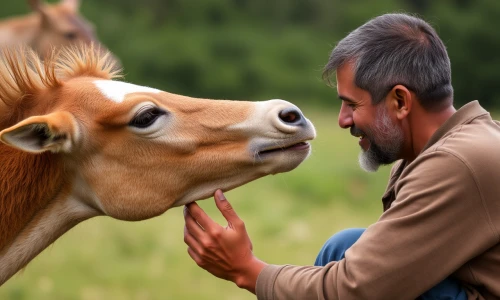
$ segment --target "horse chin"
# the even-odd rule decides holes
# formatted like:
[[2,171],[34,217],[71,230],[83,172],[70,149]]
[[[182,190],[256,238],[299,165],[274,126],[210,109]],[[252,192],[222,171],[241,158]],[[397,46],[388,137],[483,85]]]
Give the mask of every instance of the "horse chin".
[[176,207],[185,205],[194,202],[207,199],[212,197],[217,189],[221,189],[224,192],[226,192],[256,179],[255,177],[254,179],[250,179],[242,182],[223,182],[207,184],[204,184],[195,188],[191,190],[182,197],[176,200],[172,207]]
[[223,180],[219,180],[214,182],[208,182],[201,184],[190,190],[181,197],[176,200],[172,207],[182,206],[199,200],[203,200],[212,197],[217,189],[221,189],[223,193],[265,176],[288,172],[298,167],[303,161],[307,159],[310,154],[310,147],[301,151],[285,151],[273,153],[255,162],[255,168],[251,175],[245,176],[240,176],[233,178],[227,178]]
[[280,173],[290,172],[296,168],[309,157],[311,151],[310,147],[297,151],[284,151],[273,154],[272,162],[269,166],[269,168],[266,173],[272,175]]

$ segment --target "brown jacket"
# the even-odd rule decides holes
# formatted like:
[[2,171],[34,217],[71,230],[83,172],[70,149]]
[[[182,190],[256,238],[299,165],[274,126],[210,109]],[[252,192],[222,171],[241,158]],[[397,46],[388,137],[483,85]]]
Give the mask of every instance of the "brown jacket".
[[401,160],[393,167],[388,187],[383,199],[385,211],[376,223],[368,227],[358,241],[347,251],[343,260],[329,263],[326,267],[269,265],[260,274],[257,281],[256,291],[258,299],[385,299],[415,299],[451,274],[462,282],[470,299],[500,299],[500,126],[475,100],[461,108],[437,130],[419,156],[411,164]]

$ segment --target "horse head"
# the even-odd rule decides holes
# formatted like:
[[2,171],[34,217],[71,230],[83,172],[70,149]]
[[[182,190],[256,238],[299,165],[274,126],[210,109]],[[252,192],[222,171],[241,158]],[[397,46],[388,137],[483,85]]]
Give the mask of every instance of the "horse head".
[[0,147],[0,208],[2,215],[0,223],[0,283],[14,273],[40,251],[71,227],[84,220],[97,215],[104,215],[123,220],[142,220],[160,215],[168,209],[211,196],[216,189],[229,190],[264,176],[293,170],[309,156],[311,150],[308,141],[315,137],[315,128],[297,106],[283,100],[251,101],[210,100],[178,95],[157,89],[114,80],[115,68],[108,55],[97,54],[91,46],[60,51],[42,61],[33,52],[5,51],[0,70]]

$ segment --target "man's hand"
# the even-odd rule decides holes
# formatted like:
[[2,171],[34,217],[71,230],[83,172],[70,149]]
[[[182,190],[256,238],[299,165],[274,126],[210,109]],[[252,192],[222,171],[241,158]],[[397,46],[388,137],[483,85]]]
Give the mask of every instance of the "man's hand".
[[217,277],[231,281],[237,284],[240,288],[244,288],[254,293],[257,279],[260,272],[267,264],[257,259],[252,252],[252,244],[246,230],[244,223],[238,216],[230,204],[225,198],[221,190],[217,190],[214,196],[216,204],[218,208],[228,223],[225,228],[215,222],[195,203],[191,203],[185,206],[184,213],[185,221],[184,236],[184,240],[188,247],[188,252],[191,257],[199,266]]

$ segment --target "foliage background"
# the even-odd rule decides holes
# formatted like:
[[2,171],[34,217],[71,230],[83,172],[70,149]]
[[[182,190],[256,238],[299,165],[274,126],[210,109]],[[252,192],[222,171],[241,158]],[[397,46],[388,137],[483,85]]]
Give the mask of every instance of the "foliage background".
[[[333,233],[347,227],[365,227],[376,220],[381,210],[380,197],[384,189],[389,169],[385,168],[375,174],[364,173],[357,165],[358,142],[336,126],[338,101],[334,90],[327,87],[321,79],[321,71],[332,48],[338,40],[370,18],[388,12],[414,12],[432,23],[447,46],[452,64],[456,107],[476,98],[488,109],[499,109],[500,92],[497,87],[500,64],[500,40],[497,36],[500,25],[500,0],[353,0],[349,1],[331,0],[83,0],[81,13],[94,23],[99,37],[122,61],[127,81],[194,97],[257,100],[280,98],[296,103],[317,126],[318,138],[313,143],[313,155],[294,172],[260,179],[226,194],[249,228],[257,256],[270,263],[311,264],[323,242]],[[127,223],[105,218],[97,218],[80,224],[41,254],[22,272],[0,288],[0,299],[253,299],[252,295],[227,282],[216,279],[197,267],[188,256],[182,238],[183,222],[181,209],[175,208],[158,218],[136,223]],[[2,0],[1,18],[29,12],[26,2]],[[224,223],[209,199],[200,203],[215,219]]]
[[[376,1],[364,0],[343,1],[339,0],[104,0],[82,0],[81,13],[94,23],[99,37],[122,61],[129,81],[148,85],[186,95],[212,98],[253,99],[286,98],[297,104],[329,105],[334,95],[325,86],[321,79],[321,70],[332,48],[339,39],[372,17],[389,12],[407,12],[417,14],[433,24],[447,46],[452,63],[453,77],[457,107],[474,99],[480,99],[482,104],[489,108],[498,106],[500,98],[497,71],[500,64],[500,40],[497,36],[500,25],[500,2],[496,0],[380,0]],[[26,1],[3,1],[0,18],[29,12]]]

